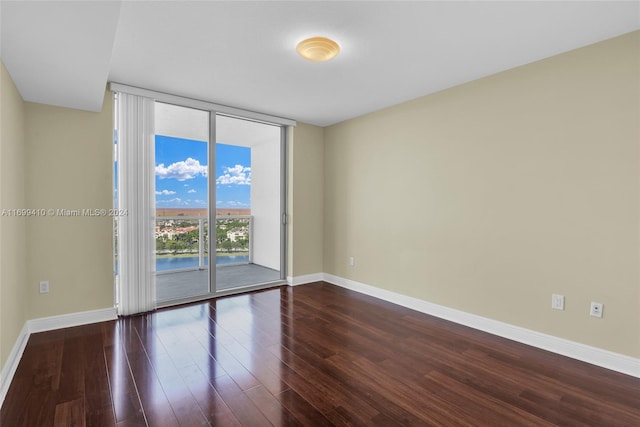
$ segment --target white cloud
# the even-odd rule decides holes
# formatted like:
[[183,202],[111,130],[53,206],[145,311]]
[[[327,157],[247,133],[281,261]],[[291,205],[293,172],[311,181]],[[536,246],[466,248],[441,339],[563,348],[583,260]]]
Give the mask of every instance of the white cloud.
[[191,189],[186,193],[196,193],[197,191],[195,189]]
[[216,206],[222,208],[243,208],[250,207],[250,205],[246,203],[238,201],[216,201]]
[[174,191],[168,190],[164,189],[166,190],[156,191],[155,194],[158,195],[173,195],[177,193]]
[[216,183],[222,185],[251,185],[251,167],[246,167],[238,164],[233,167],[228,167],[224,169],[223,174],[216,179]]
[[162,164],[157,165],[155,169],[155,174],[162,179],[172,178],[182,181],[195,178],[198,176],[207,176],[207,165],[201,165],[198,160],[191,158],[187,158],[186,160],[173,163],[166,167]]

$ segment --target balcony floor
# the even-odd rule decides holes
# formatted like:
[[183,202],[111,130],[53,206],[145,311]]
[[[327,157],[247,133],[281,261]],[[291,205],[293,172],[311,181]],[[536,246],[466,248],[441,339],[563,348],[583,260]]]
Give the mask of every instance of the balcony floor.
[[[156,290],[158,302],[159,301],[183,298],[191,296],[205,294],[208,290],[208,269],[203,270],[189,270],[166,273],[161,273],[156,275]],[[243,264],[239,265],[217,266],[216,279],[218,290],[232,289],[238,287],[275,281],[280,280],[280,272],[272,269],[255,264]]]

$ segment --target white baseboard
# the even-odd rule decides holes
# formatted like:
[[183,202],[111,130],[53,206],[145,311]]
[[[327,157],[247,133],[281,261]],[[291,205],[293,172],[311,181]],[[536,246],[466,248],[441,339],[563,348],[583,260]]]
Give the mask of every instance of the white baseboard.
[[117,313],[116,308],[102,309],[34,319],[26,321],[7,360],[0,373],[0,408],[3,403],[12,380],[29,338],[31,334],[46,331],[117,319]]
[[323,281],[324,275],[323,273],[316,273],[312,274],[305,275],[292,277],[293,276],[287,276],[287,281],[290,286],[295,286],[315,282],[319,281]]
[[35,319],[27,321],[28,328],[30,333],[34,333],[82,325],[117,319],[117,312],[115,307],[109,308],[54,316]]
[[323,273],[323,278],[326,282],[406,307],[421,312],[499,336],[599,366],[629,375],[640,378],[640,359],[635,358],[564,339],[457,310],[386,290],[329,274]]
[[30,334],[26,323],[25,323],[17,338],[16,342],[11,351],[0,373],[0,408],[2,405],[6,395],[25,348]]

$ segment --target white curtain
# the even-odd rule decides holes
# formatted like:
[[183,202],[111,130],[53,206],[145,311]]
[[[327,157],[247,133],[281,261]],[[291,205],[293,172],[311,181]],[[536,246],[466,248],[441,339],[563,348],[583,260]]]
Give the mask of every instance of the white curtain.
[[117,198],[118,208],[127,213],[118,217],[118,273],[116,282],[118,297],[118,315],[128,315],[150,311],[156,309],[155,262],[155,241],[154,237],[155,225],[155,179],[154,142],[154,100],[140,96],[119,92],[116,101],[117,113]]

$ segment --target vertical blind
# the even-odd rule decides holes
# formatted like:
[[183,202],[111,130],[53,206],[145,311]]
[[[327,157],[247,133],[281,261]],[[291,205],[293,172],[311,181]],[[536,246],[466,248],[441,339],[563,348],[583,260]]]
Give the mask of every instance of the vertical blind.
[[118,267],[117,285],[119,298],[118,315],[129,315],[154,310],[156,306],[155,265],[154,251],[155,247],[154,232],[155,218],[154,165],[154,99],[126,93],[116,92],[117,134],[117,198],[118,208],[127,213],[118,219],[118,243],[117,247]]

